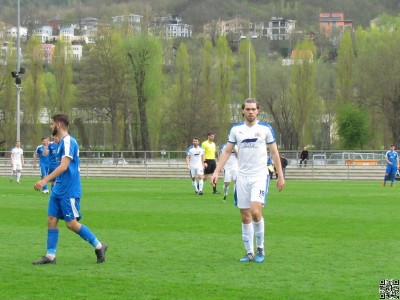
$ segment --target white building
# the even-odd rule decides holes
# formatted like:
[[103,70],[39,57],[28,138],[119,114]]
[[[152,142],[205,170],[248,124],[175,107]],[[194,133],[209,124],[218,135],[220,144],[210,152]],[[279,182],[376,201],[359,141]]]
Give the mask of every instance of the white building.
[[134,14],[130,14],[130,15],[117,16],[111,17],[112,23],[117,24],[121,24],[121,25],[125,24],[126,25],[134,31],[132,32],[140,32],[141,30],[141,25],[143,17],[143,16],[138,15]]
[[[8,29],[7,28],[6,35],[9,36],[17,38],[18,28],[16,27],[12,27]],[[20,27],[20,31],[19,31],[21,39],[22,37],[26,38],[27,37],[28,29],[25,27]]]
[[286,20],[282,18],[280,18],[272,17],[271,20],[261,23],[259,27],[258,25],[258,30],[261,30],[261,35],[266,37],[271,40],[289,40],[290,38],[291,33],[293,32],[295,28],[296,22],[295,20]]
[[163,37],[167,39],[176,38],[190,38],[192,35],[192,26],[187,24],[182,23],[181,17],[177,16],[171,16],[167,17],[157,17],[153,25],[153,31],[160,32]]
[[82,58],[82,52],[83,46],[80,44],[72,44],[71,49],[72,47],[72,58],[76,61],[80,61]]
[[70,42],[71,43],[74,39],[75,35],[74,34],[74,26],[72,25],[68,27],[62,27],[60,30],[60,34],[59,34],[62,40],[62,41],[66,42]]
[[44,43],[48,42],[51,38],[53,34],[53,30],[51,26],[43,26],[41,27],[34,30],[33,29],[33,33],[40,37],[42,43]]

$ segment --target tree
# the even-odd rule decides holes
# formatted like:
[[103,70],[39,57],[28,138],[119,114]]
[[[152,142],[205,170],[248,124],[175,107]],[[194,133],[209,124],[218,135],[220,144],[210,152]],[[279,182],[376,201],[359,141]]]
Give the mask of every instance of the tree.
[[336,96],[337,102],[337,106],[339,107],[345,103],[352,100],[352,91],[353,85],[352,81],[353,71],[353,65],[355,57],[354,52],[352,40],[352,36],[351,32],[347,30],[342,37],[338,53],[337,68],[338,66],[337,77],[337,92]]
[[252,98],[256,98],[255,92],[256,82],[256,58],[253,46],[250,38],[245,39],[247,40],[242,40],[239,45],[239,60],[240,64],[238,81],[239,79],[239,98],[243,100],[250,97]]
[[193,138],[192,134],[196,125],[194,121],[195,113],[191,108],[191,99],[192,95],[191,90],[191,83],[189,59],[186,43],[181,43],[178,48],[176,54],[176,68],[174,76],[174,81],[169,92],[170,102],[168,106],[169,124],[168,130],[165,130],[166,140],[167,146],[174,147],[177,149],[186,149],[188,142]]
[[10,45],[7,47],[6,58],[5,57],[6,63],[4,67],[0,69],[1,74],[0,93],[0,106],[2,113],[1,123],[0,130],[1,135],[0,139],[0,143],[4,148],[9,149],[15,143],[16,131],[16,100],[16,90],[13,86],[15,83],[15,79],[11,77],[11,72],[15,71],[16,53],[15,49]]
[[334,136],[335,138],[334,129],[335,129],[334,122],[335,107],[336,89],[336,80],[337,73],[334,65],[328,62],[319,62],[316,66],[316,74],[315,78],[316,82],[316,98],[320,100],[321,106],[322,119],[321,122],[321,134],[315,135],[316,139],[312,142],[315,146],[321,149],[331,149],[331,148],[335,141]]
[[400,109],[400,78],[399,74],[400,66],[400,50],[398,46],[400,42],[400,31],[391,27],[389,29],[377,27],[367,33],[364,47],[360,49],[358,57],[357,70],[358,77],[357,84],[357,90],[360,100],[358,103],[362,108],[368,105],[369,109],[373,111],[372,122],[376,125],[376,129],[382,139],[384,144],[387,145],[400,142],[400,117],[399,113]]
[[191,113],[193,117],[191,120],[191,136],[197,136],[200,134],[205,134],[208,132],[214,132],[218,135],[218,113],[214,90],[214,58],[213,47],[210,39],[203,39],[203,47],[198,49],[194,49],[195,53],[193,53],[191,62],[192,86]]
[[311,143],[313,133],[316,128],[313,124],[316,120],[316,110],[319,106],[316,100],[315,93],[315,64],[314,60],[316,56],[316,50],[312,41],[307,39],[297,46],[294,53],[294,64],[292,65],[291,76],[291,104],[293,108],[294,114],[295,127],[297,131],[299,145],[306,145]]
[[257,90],[258,98],[261,107],[265,107],[266,115],[260,116],[264,121],[271,123],[273,127],[280,146],[286,149],[296,149],[298,142],[297,130],[296,130],[294,122],[294,109],[290,99],[290,68],[282,66],[281,62],[271,62],[264,60],[260,60],[258,63],[259,80],[257,82]]
[[82,99],[78,106],[95,110],[97,114],[96,122],[103,123],[105,114],[111,123],[111,135],[107,136],[103,131],[104,138],[110,138],[112,142],[112,150],[115,151],[119,148],[120,142],[120,126],[119,122],[121,118],[122,108],[129,95],[127,88],[129,60],[126,54],[126,48],[121,35],[117,30],[112,29],[108,31],[101,32],[94,47],[89,50],[88,55],[84,61],[83,74],[86,80],[81,80],[80,88]]
[[55,46],[54,53],[53,68],[53,72],[55,79],[56,85],[55,94],[55,98],[51,99],[53,105],[50,110],[53,115],[53,112],[63,112],[70,116],[72,105],[72,100],[74,96],[74,88],[72,83],[73,77],[71,62],[72,57],[71,56],[72,51],[71,46],[61,40],[58,40]]
[[43,108],[43,100],[47,92],[43,76],[43,53],[40,40],[38,36],[35,35],[30,38],[26,48],[27,62],[27,68],[29,71],[25,76],[24,101],[21,103],[24,108],[23,122],[25,127],[29,133],[30,137],[27,137],[27,142],[33,146],[41,140],[42,130],[39,117],[40,113]]
[[136,93],[140,124],[140,134],[143,151],[149,151],[154,147],[159,147],[159,140],[161,109],[160,103],[162,82],[162,49],[160,41],[156,38],[145,33],[135,35],[133,39],[129,40],[128,50],[127,54],[132,67],[131,71],[133,76],[134,84],[134,88]]
[[340,142],[342,149],[363,149],[367,143],[369,136],[369,132],[368,124],[367,115],[365,111],[359,109],[352,104],[349,103],[342,106],[338,111],[336,118],[338,127],[338,131]]
[[218,116],[218,121],[219,134],[225,134],[229,129],[230,124],[232,119],[232,114],[231,110],[234,106],[232,102],[232,95],[231,88],[232,90],[233,70],[233,63],[234,63],[231,49],[229,48],[227,39],[223,36],[217,38],[216,45],[216,57],[217,55],[215,82],[215,98],[217,106]]

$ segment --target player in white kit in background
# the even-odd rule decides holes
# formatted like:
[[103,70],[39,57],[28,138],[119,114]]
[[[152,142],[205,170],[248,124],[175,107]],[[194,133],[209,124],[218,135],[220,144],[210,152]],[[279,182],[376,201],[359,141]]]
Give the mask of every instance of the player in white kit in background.
[[[186,153],[186,158],[187,168],[190,172],[190,174],[192,181],[192,185],[197,195],[203,195],[204,175],[204,150],[199,144],[199,139],[196,137],[194,137],[192,143],[193,145],[188,147]],[[198,182],[195,181],[198,176]]]
[[[224,200],[225,202],[229,192],[230,181],[234,183],[233,191],[235,191],[236,187],[237,174],[238,168],[238,160],[237,158],[238,152],[236,144],[229,157],[229,158],[225,164],[224,169],[224,193],[223,202]],[[223,150],[226,146],[224,143],[221,147],[221,153]]]
[[20,184],[21,173],[24,162],[23,149],[19,146],[21,146],[20,141],[17,141],[15,146],[11,151],[10,158],[12,169],[12,171],[10,177],[10,182],[12,182],[14,174],[16,177],[16,182]]

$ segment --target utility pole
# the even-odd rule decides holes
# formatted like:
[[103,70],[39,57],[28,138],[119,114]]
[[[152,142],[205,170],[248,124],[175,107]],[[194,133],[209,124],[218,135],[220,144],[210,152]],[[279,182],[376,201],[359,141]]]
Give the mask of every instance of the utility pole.
[[249,98],[251,98],[251,61],[250,48],[251,38],[249,35],[248,42],[248,90]]
[[20,94],[23,89],[21,86],[22,81],[19,75],[25,73],[25,69],[20,67],[21,63],[21,59],[20,34],[20,0],[17,0],[17,66],[16,71],[11,72],[12,77],[15,78],[15,82],[14,87],[16,88],[17,108],[16,114],[17,124],[16,133],[17,131],[16,140],[20,142]]

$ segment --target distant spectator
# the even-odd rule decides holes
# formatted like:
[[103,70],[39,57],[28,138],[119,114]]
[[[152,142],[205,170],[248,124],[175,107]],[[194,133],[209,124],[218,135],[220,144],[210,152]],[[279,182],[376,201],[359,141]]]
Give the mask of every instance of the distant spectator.
[[281,162],[282,170],[284,178],[285,178],[285,172],[286,168],[288,165],[288,160],[286,159],[284,154],[281,154],[280,158]]
[[300,155],[300,168],[302,164],[304,161],[304,167],[306,167],[308,159],[309,159],[309,153],[306,146],[305,148],[304,146],[303,150]]

